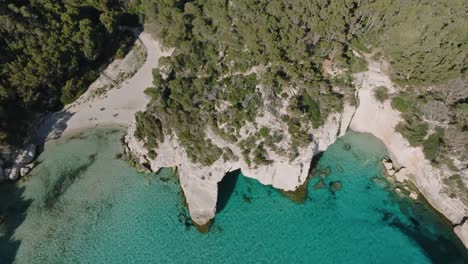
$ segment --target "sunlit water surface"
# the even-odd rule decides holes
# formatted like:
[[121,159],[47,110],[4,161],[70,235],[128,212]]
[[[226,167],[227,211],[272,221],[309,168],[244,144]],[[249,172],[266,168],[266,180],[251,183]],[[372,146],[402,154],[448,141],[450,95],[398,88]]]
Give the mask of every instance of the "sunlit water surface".
[[[386,183],[372,178],[382,179],[380,161],[386,154],[384,146],[371,135],[349,133],[334,144],[323,154],[308,187],[308,197],[302,205],[289,200],[276,190],[236,173],[231,173],[221,189],[233,191],[222,198],[228,201],[217,215],[210,233],[203,235],[180,221],[185,212],[180,188],[175,177],[168,168],[157,174],[140,174],[115,156],[121,151],[120,141],[123,131],[108,129],[91,130],[47,145],[39,159],[40,163],[33,171],[31,179],[20,186],[24,188],[23,199],[32,201],[26,212],[25,220],[16,230],[12,239],[21,241],[16,256],[16,263],[313,263],[421,263],[463,263],[467,254],[450,230],[450,226],[423,204],[398,198]],[[341,181],[341,190],[331,191],[330,184],[334,181]],[[317,190],[313,187],[322,178],[325,186]]]

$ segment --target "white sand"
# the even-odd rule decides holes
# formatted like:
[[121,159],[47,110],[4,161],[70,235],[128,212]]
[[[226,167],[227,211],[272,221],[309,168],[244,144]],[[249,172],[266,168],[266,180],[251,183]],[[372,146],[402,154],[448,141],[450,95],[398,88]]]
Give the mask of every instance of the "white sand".
[[[38,134],[43,139],[55,138],[61,135],[71,134],[74,131],[101,126],[117,125],[128,126],[132,121],[136,112],[144,109],[148,101],[148,97],[144,94],[144,90],[152,85],[153,78],[152,73],[152,69],[156,68],[160,57],[170,55],[171,51],[163,51],[159,43],[151,38],[149,34],[143,32],[138,37],[146,48],[147,52],[146,61],[136,73],[133,77],[123,82],[120,88],[108,91],[106,95],[97,97],[93,96],[94,90],[90,89],[85,93],[75,102],[65,107],[63,111],[53,113],[47,116],[41,123]],[[92,85],[89,87],[96,87]]]

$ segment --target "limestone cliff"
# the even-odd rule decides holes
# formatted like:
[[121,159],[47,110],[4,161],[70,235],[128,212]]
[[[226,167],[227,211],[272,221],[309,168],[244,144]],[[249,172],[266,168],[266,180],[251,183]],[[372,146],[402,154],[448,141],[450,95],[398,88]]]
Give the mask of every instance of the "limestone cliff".
[[[292,160],[268,150],[268,155],[273,163],[266,165],[248,165],[242,157],[240,148],[234,144],[225,141],[207,128],[206,135],[214,144],[221,148],[229,147],[237,158],[233,160],[225,160],[221,158],[210,166],[203,166],[191,162],[183,148],[179,145],[176,135],[166,136],[164,142],[159,145],[156,158],[151,160],[148,157],[148,152],[144,146],[144,142],[138,140],[134,137],[135,125],[130,125],[125,141],[131,153],[139,158],[140,163],[148,163],[154,172],[161,168],[177,166],[181,185],[188,203],[189,210],[193,221],[200,225],[206,224],[215,217],[218,184],[226,173],[240,169],[243,175],[259,180],[263,184],[287,191],[294,190],[304,183],[308,175],[310,165],[314,155],[324,150],[336,140],[342,130],[347,127],[351,115],[347,111],[355,112],[353,108],[348,106],[343,113],[337,113],[330,116],[322,127],[312,131],[313,141],[308,146],[300,148],[298,157]],[[263,116],[264,120],[256,120],[257,125],[267,121],[269,116],[266,111]],[[275,120],[276,127],[284,125],[280,121]],[[286,144],[284,141],[279,144]]]
[[[241,149],[237,146],[224,140],[210,129],[206,129],[205,133],[210,140],[221,149],[230,148],[237,159],[231,160],[219,159],[210,166],[203,166],[194,163],[189,159],[185,150],[181,147],[175,134],[166,137],[155,152],[159,155],[154,159],[149,159],[148,152],[144,146],[144,142],[138,140],[133,136],[136,128],[135,124],[130,125],[125,141],[131,154],[139,158],[139,162],[148,164],[152,170],[156,171],[164,167],[177,167],[182,188],[187,199],[190,214],[194,222],[200,225],[206,224],[215,217],[218,184],[228,172],[240,169],[245,176],[257,179],[263,184],[271,185],[276,188],[288,191],[297,189],[306,179],[313,156],[324,150],[349,128],[358,132],[370,133],[383,141],[395,166],[403,169],[398,172],[398,180],[410,179],[433,206],[455,224],[461,223],[462,219],[468,214],[468,209],[461,199],[449,197],[444,191],[446,187],[443,182],[444,177],[447,177],[449,172],[436,168],[425,158],[421,148],[411,147],[407,140],[395,131],[395,127],[401,120],[400,113],[392,108],[389,101],[381,103],[375,99],[373,89],[380,86],[386,86],[390,92],[398,92],[399,88],[392,83],[385,71],[381,70],[382,65],[371,61],[367,72],[363,72],[355,75],[356,96],[358,108],[345,103],[343,112],[330,115],[323,126],[309,131],[313,136],[313,141],[308,145],[299,149],[299,155],[292,160],[267,149],[268,154],[271,164],[265,165],[248,165],[242,157]],[[277,130],[283,131],[286,136],[279,144],[287,144],[288,134],[285,124],[263,108],[261,115],[255,120],[255,124],[246,125],[241,133],[244,137],[248,137],[250,131],[267,124]],[[457,227],[457,233],[467,246],[465,225]]]
[[[392,108],[389,100],[381,103],[374,97],[374,89],[380,86],[384,86],[388,88],[390,92],[397,92],[399,88],[393,84],[388,76],[382,71],[380,63],[371,62],[369,66],[369,71],[361,73],[355,75],[355,80],[359,105],[357,108],[349,128],[354,131],[361,132],[370,133],[382,140],[388,150],[393,164],[398,168],[404,168],[396,174],[398,181],[408,179],[412,181],[432,206],[445,216],[454,224],[459,224],[468,213],[468,208],[459,197],[450,197],[445,191],[446,187],[442,180],[452,175],[449,169],[435,168],[425,157],[421,147],[412,147],[406,139],[399,133],[395,131],[395,127],[402,119],[399,112]],[[466,234],[466,227],[459,227],[458,234],[465,233],[465,236],[460,236],[468,248],[468,242]]]

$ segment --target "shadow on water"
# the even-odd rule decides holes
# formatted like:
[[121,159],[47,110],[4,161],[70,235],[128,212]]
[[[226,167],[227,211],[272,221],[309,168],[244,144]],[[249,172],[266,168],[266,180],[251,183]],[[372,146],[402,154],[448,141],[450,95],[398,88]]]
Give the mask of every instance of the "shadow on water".
[[76,167],[68,168],[62,172],[59,178],[55,182],[51,184],[47,193],[44,198],[44,202],[45,208],[53,208],[59,199],[73,183],[83,175],[96,160],[97,152],[88,156],[88,158],[86,162]]
[[223,178],[218,184],[218,194],[216,208],[217,213],[221,212],[226,206],[229,200],[233,193],[238,180],[240,174],[240,170],[236,170],[226,174]]
[[30,199],[26,200],[23,197],[25,187],[19,188],[16,183],[7,182],[0,185],[0,263],[5,264],[13,263],[17,252],[19,248],[21,241],[12,239],[16,229],[22,224],[26,217],[26,212],[32,202]]
[[308,177],[312,177],[316,175],[313,175],[320,169],[319,167],[319,163],[321,159],[323,156],[324,152],[322,151],[313,156],[310,166],[308,174]]
[[[431,263],[451,264],[464,263],[468,263],[468,252],[458,237],[453,232],[453,227],[449,220],[433,208],[430,205],[423,197],[416,201],[411,200],[408,198],[402,198],[391,192],[393,201],[398,203],[402,213],[408,217],[409,223],[405,223],[395,215],[384,210],[379,210],[382,215],[382,220],[392,227],[397,229],[420,247],[424,253],[431,261]],[[431,229],[438,230],[434,233]]]
[[431,238],[425,235],[419,230],[418,226],[404,225],[399,219],[395,219],[390,222],[390,226],[397,228],[405,235],[410,238],[418,244],[425,253],[426,256],[430,259],[432,263],[438,263],[442,264],[449,263],[467,263],[468,257],[466,253],[460,246],[455,244],[452,240],[441,235],[436,235],[436,237]]

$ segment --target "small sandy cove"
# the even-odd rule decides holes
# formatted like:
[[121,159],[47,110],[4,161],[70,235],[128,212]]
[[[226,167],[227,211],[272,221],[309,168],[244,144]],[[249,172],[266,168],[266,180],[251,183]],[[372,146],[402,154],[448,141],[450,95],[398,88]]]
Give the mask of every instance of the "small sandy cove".
[[115,125],[128,126],[134,118],[136,112],[144,109],[148,101],[148,97],[144,94],[144,90],[152,85],[152,70],[158,66],[159,57],[170,55],[171,50],[163,50],[160,44],[151,37],[150,34],[143,32],[137,36],[146,49],[147,53],[146,61],[131,78],[124,81],[119,87],[115,87],[102,96],[94,96],[96,90],[91,88],[73,103],[68,105],[61,111],[49,114],[40,121],[37,138],[38,141],[45,141],[67,135],[80,130],[94,127]]

